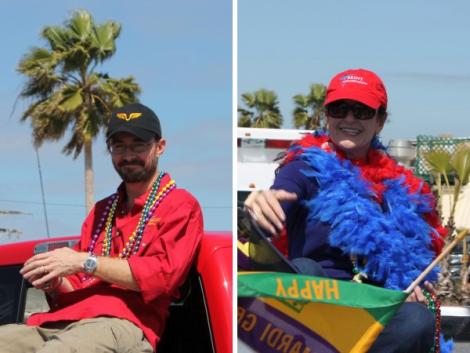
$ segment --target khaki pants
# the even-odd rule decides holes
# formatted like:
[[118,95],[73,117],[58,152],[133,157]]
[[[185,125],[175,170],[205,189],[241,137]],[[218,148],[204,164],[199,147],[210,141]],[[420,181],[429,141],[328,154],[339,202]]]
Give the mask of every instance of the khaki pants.
[[153,349],[143,334],[142,330],[129,321],[115,318],[100,317],[98,318],[86,319],[70,323],[58,323],[43,327],[21,325],[15,324],[0,326],[0,353],[6,353],[109,353],[152,353]]

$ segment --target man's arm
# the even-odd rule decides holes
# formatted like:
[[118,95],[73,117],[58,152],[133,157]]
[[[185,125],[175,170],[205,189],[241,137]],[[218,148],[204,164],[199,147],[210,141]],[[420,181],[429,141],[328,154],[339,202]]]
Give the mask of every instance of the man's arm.
[[[26,280],[30,281],[35,287],[47,290],[47,283],[52,283],[61,277],[85,271],[83,265],[89,255],[84,252],[80,252],[67,248],[61,248],[51,251],[36,255],[28,260],[20,272]],[[134,279],[127,260],[104,257],[98,257],[98,265],[93,275],[107,282],[115,284],[128,289],[139,291],[139,287]],[[62,293],[74,290],[67,279],[61,279],[59,283],[50,285],[52,288],[57,287]]]
[[175,295],[178,289],[183,283],[193,262],[203,234],[203,225],[202,214],[199,204],[190,194],[183,190],[177,188],[168,195],[167,203],[159,215],[160,221],[157,226],[158,236],[154,237],[147,245],[146,254],[152,254],[152,256],[133,256],[128,260],[131,271],[139,287],[143,300],[148,303],[161,295]]
[[115,284],[127,289],[130,289],[136,291],[141,291],[133,275],[129,265],[128,261],[123,259],[118,259],[106,257],[97,257],[98,264],[96,269],[94,275],[99,278],[106,282]]

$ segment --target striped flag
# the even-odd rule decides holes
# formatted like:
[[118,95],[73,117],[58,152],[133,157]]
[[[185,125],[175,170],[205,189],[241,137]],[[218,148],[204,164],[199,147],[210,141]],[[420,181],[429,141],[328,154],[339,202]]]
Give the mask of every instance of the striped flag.
[[344,353],[349,352],[358,353],[367,352],[374,341],[387,323],[406,298],[407,293],[367,285],[333,279],[295,274],[274,272],[238,272],[238,337],[258,352],[267,353]]

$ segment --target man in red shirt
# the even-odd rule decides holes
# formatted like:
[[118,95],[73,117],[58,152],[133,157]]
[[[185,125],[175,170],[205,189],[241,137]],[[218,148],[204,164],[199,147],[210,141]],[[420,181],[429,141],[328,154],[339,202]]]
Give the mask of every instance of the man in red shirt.
[[123,180],[116,193],[96,203],[83,225],[80,240],[73,249],[63,248],[33,256],[25,264],[20,273],[35,287],[42,289],[48,294],[51,310],[47,313],[38,313],[31,316],[25,325],[7,325],[0,328],[0,346],[2,352],[154,352],[162,334],[170,303],[174,299],[190,268],[203,233],[202,215],[198,202],[186,190],[178,189],[169,175],[158,170],[158,160],[165,150],[165,141],[162,137],[160,123],[154,112],[143,104],[130,104],[113,112],[107,131],[107,143],[114,167]]

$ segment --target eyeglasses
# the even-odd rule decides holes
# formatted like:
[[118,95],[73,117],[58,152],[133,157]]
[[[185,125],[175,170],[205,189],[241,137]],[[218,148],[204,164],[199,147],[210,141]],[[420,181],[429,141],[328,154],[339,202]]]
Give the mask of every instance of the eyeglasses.
[[334,102],[327,105],[326,110],[327,115],[333,118],[338,119],[344,119],[351,110],[354,117],[359,120],[369,120],[373,118],[376,114],[377,110],[371,108],[363,104],[359,103],[352,103],[341,101],[337,101],[339,102]]
[[127,150],[135,154],[139,154],[147,151],[149,147],[152,143],[138,142],[128,145],[121,143],[117,143],[109,144],[108,147],[109,152],[114,155],[120,155],[124,154]]

